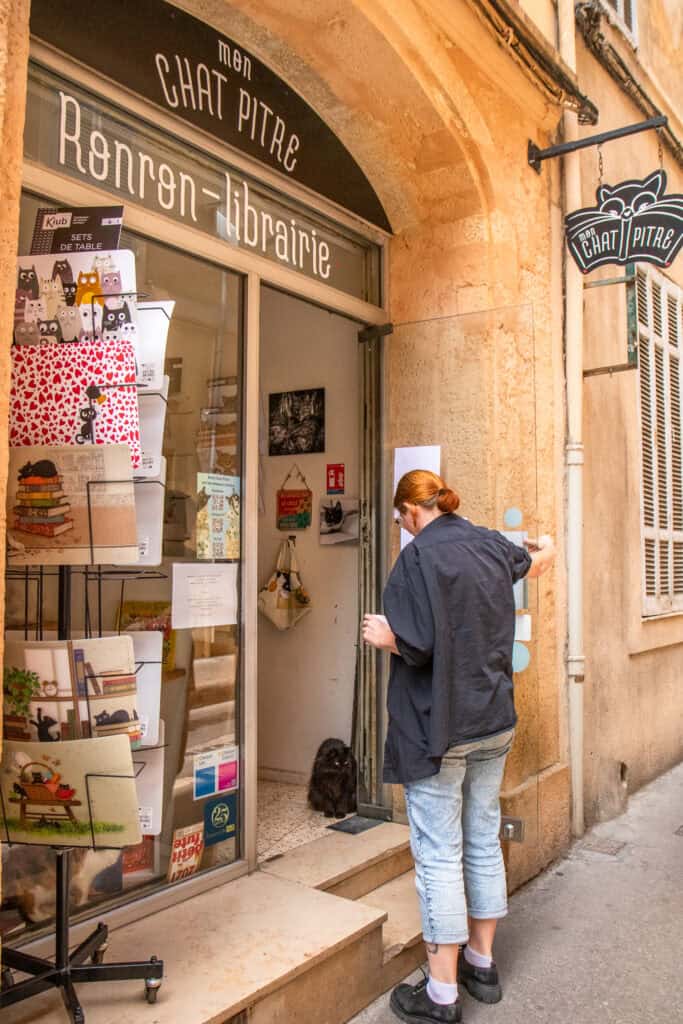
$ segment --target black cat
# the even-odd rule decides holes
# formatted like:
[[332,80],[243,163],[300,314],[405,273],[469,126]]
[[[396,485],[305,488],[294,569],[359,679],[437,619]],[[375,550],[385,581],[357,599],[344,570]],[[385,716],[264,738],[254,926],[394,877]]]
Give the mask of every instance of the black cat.
[[351,748],[338,738],[328,738],[319,746],[314,762],[308,790],[308,801],[313,810],[322,811],[326,817],[340,818],[356,810],[356,796],[357,764]]
[[94,421],[97,416],[97,411],[94,407],[90,406],[79,410],[80,418],[83,422],[75,439],[78,444],[83,444],[87,441],[93,444],[95,439],[94,430]]
[[113,331],[121,328],[124,324],[131,323],[132,319],[128,305],[125,301],[122,306],[117,308],[111,308],[104,304],[102,326],[104,331]]
[[59,276],[63,286],[67,283],[73,282],[73,272],[71,267],[69,261],[64,259],[54,261],[52,272],[52,280],[55,280]]
[[52,735],[50,730],[59,723],[49,715],[43,715],[41,707],[37,708],[37,720],[30,719],[30,723],[36,727],[38,734],[38,740],[41,742],[50,742],[58,740],[60,738]]
[[325,525],[332,530],[338,527],[343,523],[344,513],[341,502],[337,501],[334,505],[323,505]]
[[59,476],[54,462],[47,460],[41,460],[35,463],[28,462],[21,467],[18,474],[20,480],[34,476],[46,479]]
[[38,320],[40,338],[41,342],[57,342],[62,343],[63,337],[60,324],[58,319],[51,319],[49,320]]
[[77,282],[71,281],[63,282],[63,286],[64,298],[66,306],[71,307],[75,305],[75,302],[77,290]]
[[21,293],[23,297],[27,297],[33,300],[38,300],[40,291],[38,278],[34,264],[29,268],[19,268],[17,280],[17,291]]

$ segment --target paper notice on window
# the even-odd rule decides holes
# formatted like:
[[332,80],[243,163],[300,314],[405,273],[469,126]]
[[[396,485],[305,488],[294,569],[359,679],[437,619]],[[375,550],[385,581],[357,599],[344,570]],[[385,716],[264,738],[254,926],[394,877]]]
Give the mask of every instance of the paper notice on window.
[[[416,469],[427,470],[440,476],[441,454],[441,446],[412,446],[410,447],[399,447],[394,450],[394,493],[400,479],[405,474]],[[401,550],[414,538],[405,530],[401,528]]]
[[193,562],[192,563],[173,563],[172,614],[172,628],[179,629],[236,624],[237,620],[237,563],[210,564]]

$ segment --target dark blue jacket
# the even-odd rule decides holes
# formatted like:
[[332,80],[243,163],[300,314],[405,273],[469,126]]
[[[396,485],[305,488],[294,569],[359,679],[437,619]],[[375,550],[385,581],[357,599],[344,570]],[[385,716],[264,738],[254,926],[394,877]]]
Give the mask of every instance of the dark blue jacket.
[[516,725],[512,675],[512,653],[515,619],[513,584],[526,575],[532,563],[528,551],[509,542],[501,533],[476,526],[458,515],[446,514],[429,523],[401,553],[392,570],[384,592],[384,612],[396,637],[399,655],[392,655],[388,694],[389,719],[384,762],[384,782],[408,783],[439,773],[442,754],[451,746],[507,731]]

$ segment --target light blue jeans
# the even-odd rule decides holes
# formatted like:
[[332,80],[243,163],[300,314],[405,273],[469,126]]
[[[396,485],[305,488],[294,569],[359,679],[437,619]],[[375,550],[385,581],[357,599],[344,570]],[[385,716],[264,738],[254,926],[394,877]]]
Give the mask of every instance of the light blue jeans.
[[512,731],[450,748],[444,757],[438,774],[405,786],[412,852],[415,863],[416,886],[420,901],[424,942],[440,944],[463,943],[468,939],[468,916],[479,919],[503,918],[507,912],[507,891],[504,864],[499,840],[500,816],[499,796],[506,759],[514,735]]

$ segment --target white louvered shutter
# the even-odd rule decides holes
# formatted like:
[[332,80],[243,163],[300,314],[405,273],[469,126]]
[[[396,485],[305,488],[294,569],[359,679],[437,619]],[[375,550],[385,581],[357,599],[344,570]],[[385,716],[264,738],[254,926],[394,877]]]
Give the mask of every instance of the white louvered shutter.
[[642,458],[641,462],[643,563],[642,574],[643,614],[649,617],[683,610],[683,424],[681,366],[683,337],[682,324],[682,291],[655,270],[638,268],[636,286],[639,344],[639,394]]

